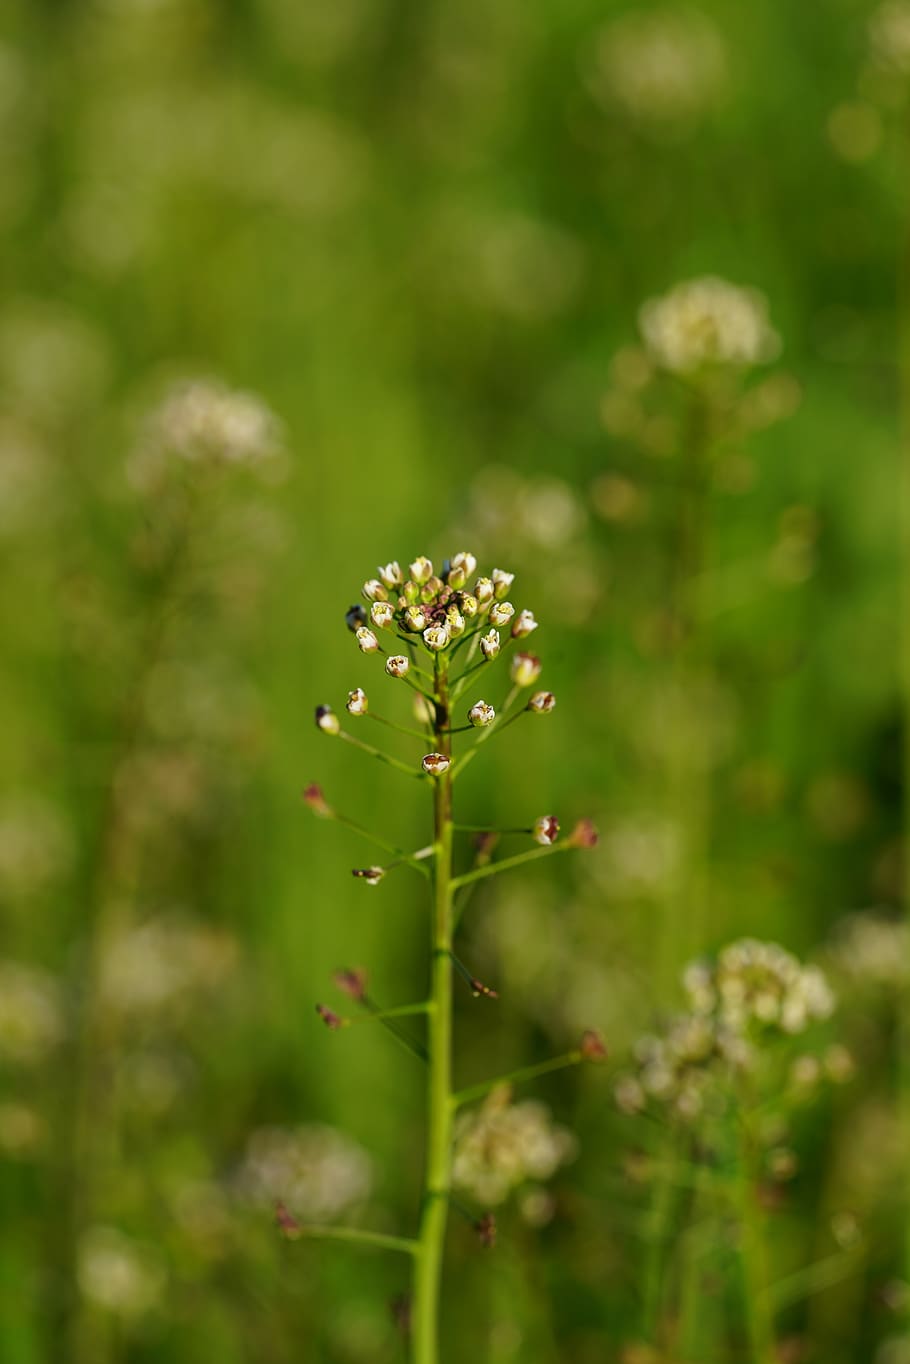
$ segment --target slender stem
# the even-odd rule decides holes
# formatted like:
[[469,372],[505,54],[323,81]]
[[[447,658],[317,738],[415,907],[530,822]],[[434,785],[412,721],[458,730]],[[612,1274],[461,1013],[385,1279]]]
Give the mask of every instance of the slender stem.
[[370,1021],[381,1021],[392,1018],[416,1015],[429,1012],[432,1007],[432,1001],[421,1001],[416,1003],[375,1010],[352,1018],[348,1018],[344,1021],[347,1026]]
[[545,1074],[579,1064],[583,1058],[581,1051],[573,1051],[541,1063],[524,1067],[459,1091],[452,1096],[451,1103],[454,1109],[485,1095],[494,1089],[505,1084],[521,1083]]
[[370,755],[410,776],[423,779],[423,773],[392,757],[383,753],[371,745],[367,744],[342,729],[337,736]]
[[525,834],[530,835],[533,831],[531,827],[510,827],[506,828],[498,827],[470,825],[457,823],[452,825],[456,831],[463,832],[492,833],[503,834]]
[[[428,1015],[429,1072],[428,1077],[428,1128],[423,1202],[418,1245],[414,1262],[412,1317],[412,1356],[414,1364],[438,1364],[440,1284],[449,1199],[453,1112],[451,1103],[452,1001],[453,992],[451,946],[452,932],[452,783],[450,769],[434,782],[434,830],[435,848],[433,921],[432,926],[431,1009]],[[448,679],[446,658],[437,656],[435,673],[436,709],[435,732],[440,753],[450,756]]]
[[567,842],[546,847],[536,847],[530,850],[513,856],[469,871],[454,879],[452,884],[455,889],[538,858],[570,850],[572,844]]
[[299,1236],[306,1239],[336,1240],[357,1243],[379,1249],[391,1250],[413,1255],[417,1253],[418,1243],[415,1239],[398,1237],[355,1228],[322,1226],[305,1226],[300,1228]]
[[418,861],[416,854],[408,854],[402,849],[382,838],[369,829],[337,811],[333,811],[330,817],[337,822],[351,829],[387,852],[398,858],[403,862],[414,862]]
[[745,1122],[741,1121],[738,1127],[738,1136],[736,1193],[738,1206],[744,1306],[749,1337],[752,1364],[776,1364],[773,1316],[763,1225],[764,1216],[756,1198],[755,1159],[754,1146]]
[[389,720],[372,711],[367,711],[367,717],[399,732],[406,735],[424,740],[426,739],[426,732],[410,728]]

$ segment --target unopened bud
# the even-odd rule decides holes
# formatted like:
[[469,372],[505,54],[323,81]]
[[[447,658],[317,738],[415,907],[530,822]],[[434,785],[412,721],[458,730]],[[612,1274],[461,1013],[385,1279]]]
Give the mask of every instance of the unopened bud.
[[446,616],[446,624],[450,637],[456,638],[463,634],[465,629],[465,618],[454,604],[447,609]]
[[334,812],[325,799],[322,789],[318,784],[312,783],[303,791],[303,799],[313,813],[320,818],[331,818]]
[[532,832],[532,836],[536,842],[542,846],[551,846],[556,842],[559,832],[559,823],[555,816],[546,815],[540,817],[535,821]]
[[392,655],[387,658],[385,669],[390,676],[397,678],[403,678],[407,676],[410,668],[410,661],[407,656],[399,655]]
[[498,626],[502,626],[508,623],[514,614],[514,607],[510,602],[504,601],[494,601],[490,608],[489,617],[491,624]]
[[522,610],[515,619],[512,624],[511,633],[513,638],[524,638],[538,628],[538,624],[533,614],[530,610]]
[[472,618],[476,616],[478,611],[478,603],[476,597],[469,593],[461,592],[459,594],[458,601],[461,612],[467,618]]
[[476,556],[466,551],[462,551],[457,553],[452,557],[450,573],[450,584],[451,582],[451,570],[459,569],[464,571],[464,580],[473,575],[476,570],[477,564]]
[[356,869],[352,869],[352,875],[356,878],[364,880],[368,885],[373,886],[378,885],[385,875],[385,869],[380,866],[375,865],[366,868]]
[[389,602],[381,601],[375,601],[371,607],[370,616],[372,623],[379,628],[387,628],[393,623],[394,617],[394,609]]
[[410,604],[405,611],[405,624],[408,629],[415,632],[420,632],[427,628],[429,617],[424,607],[419,604]]
[[592,1029],[587,1029],[582,1036],[580,1050],[582,1057],[586,1060],[594,1062],[600,1062],[606,1059],[608,1054],[607,1049],[599,1033]]
[[483,1247],[487,1249],[495,1248],[497,1229],[496,1220],[493,1213],[487,1212],[474,1225],[474,1229]]
[[550,713],[555,708],[556,700],[555,696],[552,692],[542,691],[534,694],[528,702],[527,707],[529,711],[540,714]]
[[361,651],[365,653],[371,653],[377,651],[379,647],[379,642],[375,633],[366,626],[362,626],[356,632],[356,638]]
[[403,584],[403,574],[398,561],[392,561],[387,564],[379,567],[378,572],[380,578],[386,587],[390,590]]
[[456,565],[453,559],[443,571],[446,583],[452,590],[461,590],[465,585],[468,578],[463,565]]
[[422,584],[426,583],[433,573],[433,566],[431,560],[423,556],[420,556],[409,565],[410,578],[417,584]]
[[414,604],[419,601],[420,593],[420,588],[417,583],[409,579],[403,584],[402,591],[403,598],[406,604]]
[[445,755],[434,752],[424,756],[422,760],[423,771],[432,776],[438,776],[443,774],[447,771],[451,764],[451,759]]
[[468,711],[468,718],[471,724],[476,727],[485,727],[491,724],[495,718],[496,713],[494,707],[482,700],[478,700]]
[[498,992],[493,988],[485,984],[476,978],[472,978],[470,984],[471,989],[474,997],[485,997],[495,999],[499,998]]
[[350,606],[345,614],[345,621],[348,629],[353,633],[361,626],[366,623],[367,617],[364,607],[358,603]]
[[515,574],[495,568],[492,570],[492,580],[494,587],[494,593],[496,598],[501,601],[507,596],[514,579]]
[[342,1027],[343,1023],[342,1018],[326,1006],[317,1003],[315,1008],[318,1015],[330,1030],[337,1030]]
[[510,669],[510,675],[513,682],[519,687],[524,688],[532,685],[537,681],[543,667],[539,658],[529,653],[519,652],[512,659]]
[[593,821],[588,818],[582,818],[575,826],[568,838],[567,843],[570,847],[582,849],[592,849],[597,845],[599,836]]
[[491,661],[496,658],[500,651],[500,636],[497,630],[491,629],[487,634],[481,637],[480,646],[486,660]]
[[372,602],[388,600],[388,593],[383,583],[376,579],[372,579],[365,582],[362,589],[363,596],[368,600]]
[[366,972],[360,968],[337,970],[333,976],[333,982],[340,991],[356,1002],[362,1002],[365,998],[367,979]]
[[315,712],[316,723],[322,732],[332,736],[337,736],[340,732],[340,720],[329,705],[320,705]]
[[423,635],[423,639],[428,648],[434,651],[439,651],[446,648],[450,641],[449,630],[444,626],[432,626],[424,630]]
[[480,577],[475,581],[474,594],[478,602],[479,606],[483,607],[489,604],[493,599],[495,591],[495,587],[493,581],[487,577]]
[[420,597],[422,602],[428,604],[436,602],[445,585],[439,577],[431,575],[422,586]]
[[348,693],[346,708],[349,713],[353,716],[362,716],[366,714],[368,710],[368,699],[364,690],[358,687]]

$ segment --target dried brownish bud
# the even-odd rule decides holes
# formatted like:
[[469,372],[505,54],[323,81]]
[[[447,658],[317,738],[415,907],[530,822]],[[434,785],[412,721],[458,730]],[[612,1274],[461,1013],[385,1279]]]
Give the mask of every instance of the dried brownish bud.
[[283,1202],[277,1201],[275,1208],[275,1223],[278,1229],[287,1240],[297,1240],[303,1232],[301,1226],[296,1218],[292,1215]]
[[345,622],[349,630],[353,633],[361,626],[365,625],[367,620],[367,615],[363,606],[358,603],[350,606],[345,614]]
[[556,700],[555,696],[552,692],[542,691],[534,694],[528,702],[527,709],[533,713],[542,714],[548,714],[555,708]]
[[530,610],[522,610],[515,619],[512,624],[511,633],[513,638],[523,638],[529,635],[538,628],[538,624],[533,614]]
[[600,1035],[596,1030],[588,1029],[583,1033],[580,1046],[581,1055],[586,1060],[594,1062],[604,1061],[607,1057],[607,1049]]
[[339,1030],[343,1025],[344,1020],[325,1005],[317,1003],[315,1007],[317,1013],[327,1027],[331,1030]]
[[303,799],[313,813],[320,818],[333,818],[334,812],[325,799],[322,789],[318,784],[312,783],[303,791]]
[[424,772],[433,776],[438,776],[443,774],[447,771],[451,764],[451,759],[445,755],[435,752],[423,756],[422,765]]
[[332,736],[337,736],[340,732],[340,722],[337,716],[329,705],[321,705],[316,708],[315,719],[317,726],[323,732]]
[[407,676],[410,668],[410,661],[408,657],[401,655],[392,655],[387,658],[385,669],[390,676],[397,678],[403,678]]
[[532,831],[533,839],[542,846],[551,846],[556,842],[559,832],[559,823],[556,817],[551,815],[540,816],[535,822]]
[[476,978],[472,978],[470,983],[471,989],[475,997],[481,996],[494,999],[499,999],[498,992],[493,988],[485,984]]
[[599,836],[593,821],[588,818],[582,818],[575,826],[567,840],[568,846],[581,849],[592,849],[597,845]]
[[365,626],[361,626],[355,633],[358,645],[363,653],[372,653],[377,651],[379,647],[379,642],[377,637],[373,631]]
[[474,1225],[474,1229],[483,1247],[487,1249],[495,1248],[497,1229],[496,1220],[493,1213],[487,1212]]
[[468,714],[468,718],[471,724],[476,727],[487,727],[495,720],[496,713],[494,707],[483,700],[479,700],[470,707]]
[[352,869],[352,875],[356,878],[364,880],[369,886],[377,886],[386,874],[385,869],[378,865],[374,865],[364,868]]
[[358,687],[349,692],[347,697],[346,708],[349,713],[353,716],[362,716],[368,713],[368,699],[364,690]]
[[349,968],[336,971],[333,976],[333,982],[339,990],[351,999],[357,1002],[363,1002],[366,993],[367,977],[366,972],[360,968]]
[[542,668],[541,659],[529,653],[519,652],[513,657],[510,667],[510,675],[513,682],[518,686],[522,688],[530,686],[539,678]]

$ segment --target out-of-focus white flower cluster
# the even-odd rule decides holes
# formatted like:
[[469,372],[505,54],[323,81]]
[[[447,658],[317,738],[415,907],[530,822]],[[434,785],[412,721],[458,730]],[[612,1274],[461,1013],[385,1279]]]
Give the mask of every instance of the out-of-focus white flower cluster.
[[715,276],[706,276],[678,284],[667,294],[647,301],[640,310],[639,323],[644,342],[653,360],[662,367],[676,373],[691,374],[707,366],[747,367],[773,360],[780,350],[780,338],[769,322],[767,300],[759,291],[735,285]]
[[320,1222],[339,1216],[366,1199],[372,1188],[372,1166],[369,1156],[357,1142],[328,1125],[311,1124],[288,1128],[271,1126],[258,1129],[251,1134],[237,1180],[239,1196],[257,1206],[270,1209],[279,1201],[286,1204],[295,1215],[309,1221]]
[[603,26],[597,38],[594,59],[589,76],[589,86],[596,99],[605,106],[618,106],[638,124],[676,138],[689,132],[696,121],[716,103],[726,84],[726,53],[720,34],[704,15],[686,9],[665,7],[625,14]]
[[899,991],[906,989],[910,981],[910,930],[905,922],[871,912],[848,915],[836,931],[831,953],[833,966],[849,985]]
[[[725,947],[714,963],[695,961],[684,970],[683,983],[688,1001],[687,1011],[671,1019],[660,1032],[641,1038],[635,1047],[636,1071],[619,1077],[615,1092],[618,1106],[626,1112],[640,1112],[651,1100],[668,1106],[677,1116],[691,1121],[700,1115],[716,1079],[755,1070],[763,1049],[777,1038],[802,1034],[812,1023],[829,1018],[836,1002],[823,972],[815,965],[805,965],[778,944],[744,938]],[[849,1066],[834,1057],[829,1078],[846,1079]],[[805,1090],[808,1077],[795,1074],[790,1079]]]
[[152,1249],[112,1227],[97,1225],[88,1229],[81,1239],[78,1250],[77,1277],[79,1288],[83,1296],[96,1306],[125,1318],[137,1318],[152,1309],[160,1299],[165,1286],[165,1270],[159,1259]]
[[128,472],[132,483],[143,489],[153,486],[166,472],[174,460],[187,465],[229,465],[256,468],[274,463],[283,452],[283,436],[279,420],[263,401],[254,394],[230,388],[216,380],[201,379],[177,384],[149,417],[139,443],[129,461]]
[[910,3],[906,0],[886,0],[874,12],[869,21],[869,36],[872,55],[881,65],[903,75],[910,74]]
[[173,1012],[222,985],[237,965],[238,949],[235,939],[225,932],[175,917],[162,917],[150,920],[115,939],[107,950],[102,961],[100,989],[106,1005],[125,1015],[143,1017]]
[[59,987],[54,977],[40,968],[10,960],[0,961],[0,1061],[24,1066],[40,1064],[61,1039],[64,1029],[63,1010]]
[[569,1130],[555,1123],[547,1106],[536,1099],[512,1103],[509,1089],[505,1086],[494,1091],[479,1109],[461,1116],[456,1126],[453,1171],[453,1183],[484,1205],[501,1205],[513,1190],[529,1182],[538,1182],[550,1178],[558,1168],[574,1158],[577,1150],[576,1138]]
[[0,808],[0,895],[5,899],[19,898],[41,891],[68,871],[73,855],[73,843],[71,831],[58,808],[43,799],[29,797],[20,799],[10,798]]

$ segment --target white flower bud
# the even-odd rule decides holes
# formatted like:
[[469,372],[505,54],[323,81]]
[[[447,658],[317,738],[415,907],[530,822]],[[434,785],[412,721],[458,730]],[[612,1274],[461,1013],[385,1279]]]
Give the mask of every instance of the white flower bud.
[[459,603],[461,611],[466,618],[472,618],[476,616],[478,609],[478,603],[476,597],[469,593],[461,593],[459,596]]
[[476,571],[477,563],[476,557],[469,552],[462,551],[455,554],[451,561],[451,567],[463,569],[466,579]]
[[418,584],[425,584],[433,574],[433,566],[431,560],[423,556],[420,556],[409,565],[409,572],[411,580]]
[[520,652],[513,657],[510,667],[511,680],[518,686],[523,688],[533,685],[541,673],[542,667],[540,659],[528,653]]
[[559,823],[555,816],[547,815],[540,817],[535,821],[532,832],[532,836],[537,843],[543,846],[551,846],[556,842],[559,831]]
[[374,886],[378,885],[386,874],[384,868],[376,865],[361,869],[354,869],[352,873],[356,878],[364,880],[367,885]]
[[428,614],[422,605],[418,604],[413,604],[408,606],[405,612],[405,623],[408,629],[415,632],[423,631],[427,627],[429,618]]
[[418,584],[409,579],[405,581],[402,587],[402,595],[404,600],[404,604],[412,604],[419,601],[420,591]]
[[402,584],[404,580],[402,571],[397,561],[392,561],[387,564],[379,567],[378,572],[380,578],[387,588],[392,589]]
[[494,584],[490,578],[486,577],[479,577],[475,583],[474,594],[480,607],[484,607],[493,599],[495,590]]
[[557,700],[552,692],[541,691],[534,694],[530,699],[527,706],[527,710],[540,714],[545,714],[551,712],[554,708]]
[[513,638],[524,638],[538,628],[538,623],[530,610],[522,610],[513,622],[511,633]]
[[481,637],[480,646],[485,658],[490,661],[496,658],[500,651],[500,637],[497,630],[491,629],[487,634]]
[[394,610],[392,606],[389,602],[381,601],[377,601],[372,604],[370,614],[372,623],[379,628],[388,628],[392,623],[394,619]]
[[407,676],[410,668],[410,661],[408,657],[401,655],[394,655],[388,657],[386,662],[385,669],[388,675],[397,678],[403,678]]
[[374,632],[367,627],[363,626],[356,631],[356,639],[361,650],[365,653],[371,653],[377,651],[379,646],[379,642]]
[[451,759],[442,754],[433,752],[424,756],[422,760],[422,765],[423,769],[427,774],[435,776],[441,775],[447,771],[451,764]]
[[365,581],[362,591],[363,595],[367,600],[374,601],[384,601],[388,600],[388,594],[384,585],[377,579]]
[[456,606],[450,606],[447,611],[446,616],[446,624],[449,634],[452,638],[456,638],[463,634],[465,629],[465,619]]
[[366,694],[363,689],[358,687],[348,693],[346,708],[349,713],[353,716],[361,716],[366,714],[368,710],[368,699]]
[[485,727],[491,724],[495,718],[496,713],[494,707],[482,700],[478,700],[468,711],[468,718],[471,724],[476,727]]
[[337,736],[340,732],[340,723],[338,717],[329,705],[320,705],[315,712],[316,723],[322,732],[332,736]]
[[497,600],[503,600],[507,595],[514,580],[514,574],[509,572],[494,568],[492,572],[492,581],[494,585],[494,593]]
[[496,626],[502,626],[507,624],[514,614],[514,607],[510,602],[504,601],[495,601],[490,608],[489,618],[491,623]]
[[434,651],[439,651],[446,648],[450,641],[450,637],[448,629],[444,626],[432,626],[423,631],[423,638],[425,643],[428,648]]

